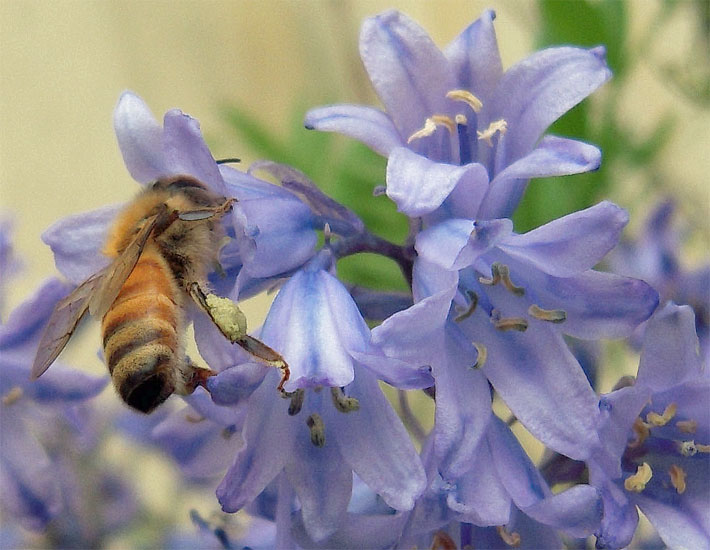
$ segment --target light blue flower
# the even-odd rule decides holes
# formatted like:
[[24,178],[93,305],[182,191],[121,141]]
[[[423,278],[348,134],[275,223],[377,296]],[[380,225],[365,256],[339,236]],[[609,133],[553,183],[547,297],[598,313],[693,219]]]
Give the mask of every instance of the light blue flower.
[[360,140],[388,158],[387,193],[401,211],[413,217],[430,214],[443,205],[460,217],[473,201],[482,204],[476,209],[479,219],[511,217],[530,178],[578,173],[598,168],[601,154],[596,147],[570,139],[542,135],[550,124],[596,89],[610,77],[602,48],[587,50],[570,47],[551,48],[537,52],[503,72],[492,22],[496,14],[489,10],[468,27],[443,51],[439,50],[424,30],[412,20],[397,11],[389,11],[364,21],[360,37],[360,53],[371,81],[386,110],[353,105],[335,105],[311,110],[306,116],[305,127],[326,131],[336,131]]
[[209,380],[207,387],[216,402],[225,405],[248,399],[243,433],[244,445],[217,490],[217,496],[225,511],[234,512],[251,503],[282,471],[298,498],[305,529],[313,540],[322,541],[340,529],[351,495],[353,471],[392,507],[401,510],[410,510],[424,487],[425,477],[419,458],[402,424],[378,386],[377,377],[407,386],[425,387],[433,383],[427,369],[417,369],[386,358],[371,348],[369,330],[348,292],[338,280],[325,269],[331,263],[327,249],[306,267],[291,277],[276,297],[259,337],[283,356],[290,366],[291,377],[285,386],[291,397],[284,399],[275,391],[280,373],[260,366],[262,381],[249,396],[235,388],[245,376],[252,379],[247,385],[254,387],[258,378],[249,365],[229,368]]

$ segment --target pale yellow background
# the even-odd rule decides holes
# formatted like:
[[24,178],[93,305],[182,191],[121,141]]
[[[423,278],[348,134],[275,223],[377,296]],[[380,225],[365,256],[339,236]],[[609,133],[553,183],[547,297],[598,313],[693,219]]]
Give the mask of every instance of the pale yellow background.
[[[55,270],[50,252],[39,236],[54,221],[66,215],[129,199],[139,189],[125,170],[113,135],[112,110],[122,90],[132,89],[146,100],[159,120],[167,109],[177,107],[198,118],[216,157],[239,156],[251,162],[249,150],[233,136],[220,115],[220,106],[233,102],[250,111],[276,132],[284,133],[296,100],[312,97],[314,106],[325,100],[371,103],[375,100],[360,67],[357,52],[358,29],[362,18],[390,7],[400,8],[424,25],[439,44],[444,45],[488,6],[497,9],[496,27],[506,68],[532,50],[535,6],[526,0],[434,2],[240,1],[42,1],[0,0],[0,212],[15,219],[15,246],[27,269],[9,288],[8,305],[14,307]],[[688,223],[707,229],[710,116],[667,87],[653,70],[658,62],[687,46],[695,15],[688,6],[682,6],[661,44],[638,66],[620,114],[632,131],[645,132],[661,114],[672,108],[679,118],[678,132],[664,155],[665,173],[673,175],[661,185],[679,196]],[[614,190],[612,198],[633,209],[633,224],[639,224],[655,196],[639,196],[640,183],[630,176],[628,186]],[[660,3],[638,0],[629,4],[633,15],[632,40],[640,35]],[[256,301],[245,308],[253,326],[263,319],[266,301]],[[87,342],[85,355],[96,364],[97,339]]]

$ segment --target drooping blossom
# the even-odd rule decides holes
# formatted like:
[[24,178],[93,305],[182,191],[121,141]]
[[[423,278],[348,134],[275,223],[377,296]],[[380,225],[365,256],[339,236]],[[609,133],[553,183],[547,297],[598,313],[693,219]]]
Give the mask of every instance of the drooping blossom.
[[[305,528],[311,538],[320,541],[332,535],[341,525],[350,499],[353,471],[394,509],[409,510],[424,487],[424,473],[418,456],[403,426],[377,384],[378,377],[403,386],[424,387],[432,384],[428,369],[413,369],[376,353],[370,344],[370,332],[346,289],[329,271],[332,260],[327,247],[304,268],[292,276],[277,295],[259,336],[264,342],[281,353],[290,366],[291,377],[284,387],[287,398],[281,398],[275,390],[280,374],[274,369],[246,365],[229,368],[209,380],[207,387],[217,404],[236,404],[248,398],[243,433],[244,445],[217,490],[217,496],[225,511],[235,512],[255,499],[280,473],[284,474],[298,499]],[[257,387],[247,396],[240,389],[245,378],[247,387]],[[198,341],[202,349],[206,342]]]
[[603,446],[587,461],[591,483],[600,489],[604,503],[604,516],[597,543],[598,548],[623,548],[629,544],[638,524],[637,506],[651,522],[665,543],[672,548],[702,548],[707,546],[710,536],[710,442],[710,380],[698,354],[698,346],[693,310],[688,306],[678,306],[670,302],[649,320],[646,328],[637,377],[633,383],[601,396],[600,401],[599,433]]

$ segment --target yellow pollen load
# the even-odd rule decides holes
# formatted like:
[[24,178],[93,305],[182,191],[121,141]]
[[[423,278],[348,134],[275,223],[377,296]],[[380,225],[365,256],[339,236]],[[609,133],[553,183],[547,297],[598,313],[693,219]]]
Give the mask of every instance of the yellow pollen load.
[[652,477],[652,471],[650,466],[645,462],[637,468],[637,473],[629,477],[624,482],[624,487],[627,491],[638,492],[642,492]]
[[686,420],[684,421],[677,421],[676,426],[681,432],[689,434],[694,434],[697,430],[697,422],[694,420]]
[[496,526],[496,529],[500,537],[508,546],[516,548],[520,546],[521,542],[521,538],[518,532],[507,532],[504,526]]
[[675,403],[670,403],[665,409],[662,415],[652,412],[648,413],[646,419],[647,423],[654,427],[661,427],[666,425],[676,414],[677,406]]
[[491,138],[498,132],[502,135],[506,134],[507,128],[507,122],[503,119],[491,122],[487,129],[483,131],[477,131],[477,135],[479,140],[485,141],[487,145],[492,147],[493,145]]
[[470,92],[466,90],[459,89],[449,91],[446,95],[447,98],[457,101],[461,101],[467,104],[471,107],[474,112],[479,113],[481,110],[483,105],[481,101],[474,95]]
[[686,489],[686,472],[680,467],[674,464],[672,464],[669,470],[669,472],[671,483],[676,490],[678,494],[683,494]]
[[484,345],[473,342],[473,344],[477,351],[477,359],[472,368],[482,368],[487,360],[487,349]]
[[627,446],[632,449],[638,447],[648,438],[650,434],[649,425],[644,422],[640,417],[637,417],[633,425],[633,430],[637,438],[631,442]]
[[6,406],[11,405],[16,402],[22,397],[23,393],[22,387],[15,386],[9,390],[2,398],[2,404]]

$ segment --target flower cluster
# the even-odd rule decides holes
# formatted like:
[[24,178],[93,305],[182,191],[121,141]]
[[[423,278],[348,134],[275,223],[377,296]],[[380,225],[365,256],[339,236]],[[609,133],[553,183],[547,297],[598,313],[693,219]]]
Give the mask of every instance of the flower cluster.
[[[115,129],[127,170],[140,185],[181,175],[194,178],[220,197],[235,199],[232,211],[220,220],[230,241],[221,248],[210,290],[237,301],[266,289],[279,290],[255,338],[287,361],[289,377],[231,342],[204,312],[188,308],[199,352],[213,373],[185,404],[142,428],[142,436],[172,456],[188,479],[221,478],[215,494],[224,513],[246,510],[263,536],[235,535],[194,513],[198,544],[208,547],[345,548],[558,548],[570,541],[595,536],[599,548],[623,548],[633,537],[640,507],[669,546],[701,548],[710,538],[708,377],[695,350],[695,323],[692,310],[669,303],[659,310],[658,282],[641,273],[645,280],[593,269],[618,243],[629,216],[623,208],[605,201],[519,234],[510,220],[531,178],[575,174],[599,168],[602,153],[594,145],[545,133],[549,125],[611,78],[603,48],[560,47],[541,50],[503,72],[490,10],[441,51],[418,24],[394,10],[365,20],[360,37],[361,58],[384,108],[334,104],[308,112],[305,127],[353,136],[387,158],[385,194],[410,221],[410,235],[402,245],[372,234],[358,216],[320,191],[303,173],[283,165],[261,161],[245,172],[214,160],[194,119],[174,109],[159,124],[139,96],[125,91],[114,112]],[[25,431],[17,400],[60,402],[89,398],[106,382],[64,375],[59,366],[33,384],[26,380],[36,331],[68,288],[54,280],[39,292],[33,303],[2,327],[2,479],[7,508],[31,528],[40,528],[56,515],[56,479],[47,473],[47,458]],[[121,207],[108,207],[60,220],[43,235],[64,278],[77,285],[108,264],[100,251],[110,224]],[[598,397],[569,345],[570,337],[589,342],[630,337],[643,322],[647,325],[637,380]],[[346,284],[338,276],[338,260],[364,251],[394,259],[411,285],[409,296]],[[581,465],[560,484],[561,474],[535,464],[511,427],[518,422],[563,463]],[[434,427],[426,434],[407,407],[410,392],[422,392],[434,401]],[[399,390],[400,415],[383,392],[385,384]],[[31,471],[18,466],[21,455],[37,459]],[[502,419],[503,404],[514,416]]]

